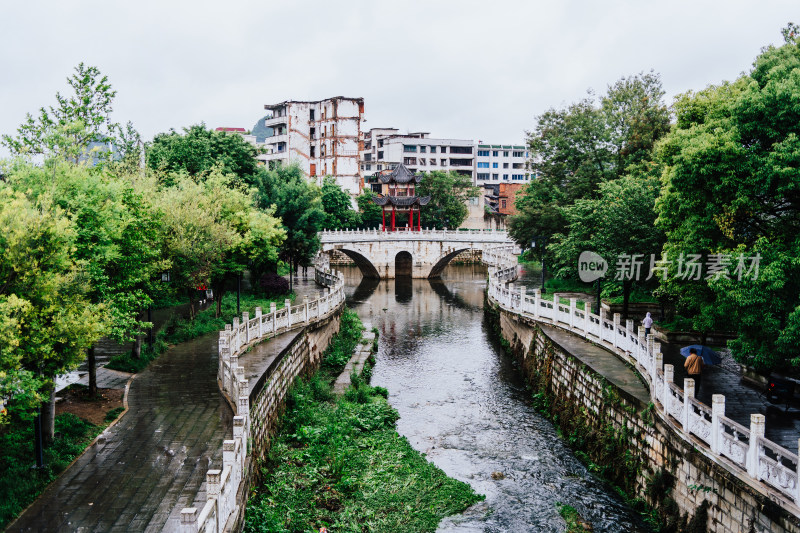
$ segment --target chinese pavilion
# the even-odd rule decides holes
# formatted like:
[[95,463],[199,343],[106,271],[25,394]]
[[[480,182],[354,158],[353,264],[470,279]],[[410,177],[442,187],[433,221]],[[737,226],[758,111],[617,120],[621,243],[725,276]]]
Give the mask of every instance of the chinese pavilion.
[[[408,231],[421,230],[420,207],[428,204],[431,196],[421,197],[417,196],[415,190],[416,184],[422,180],[422,174],[414,174],[401,163],[395,169],[377,175],[382,187],[382,196],[373,197],[373,201],[382,208],[383,231],[387,231],[386,214],[388,209],[391,215],[389,230],[394,232],[397,228],[396,223],[405,220],[407,212],[408,220]],[[414,222],[414,214],[416,210],[416,226]]]

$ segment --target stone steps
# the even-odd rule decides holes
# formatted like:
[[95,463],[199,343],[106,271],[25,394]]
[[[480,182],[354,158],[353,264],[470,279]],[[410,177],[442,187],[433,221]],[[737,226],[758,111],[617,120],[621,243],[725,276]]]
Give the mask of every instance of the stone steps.
[[343,394],[350,385],[351,379],[351,374],[355,373],[360,376],[369,358],[373,354],[372,347],[375,337],[375,333],[371,331],[366,331],[363,335],[362,340],[355,349],[353,354],[341,373],[337,378],[333,386],[333,392],[336,394]]

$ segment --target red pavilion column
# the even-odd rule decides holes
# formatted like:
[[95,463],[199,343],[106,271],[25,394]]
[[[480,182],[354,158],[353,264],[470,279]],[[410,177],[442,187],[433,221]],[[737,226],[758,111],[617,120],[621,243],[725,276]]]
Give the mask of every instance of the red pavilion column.
[[394,205],[392,210],[391,225],[391,231],[395,231],[395,210]]
[[386,231],[385,209],[385,206],[382,206],[382,231]]
[[418,207],[417,216],[417,231],[421,231],[421,211]]
[[408,231],[412,231],[413,229],[413,205],[409,210],[409,218]]

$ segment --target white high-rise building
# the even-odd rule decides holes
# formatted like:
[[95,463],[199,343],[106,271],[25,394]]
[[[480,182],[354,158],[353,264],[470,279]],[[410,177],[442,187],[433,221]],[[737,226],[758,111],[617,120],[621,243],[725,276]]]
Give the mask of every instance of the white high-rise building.
[[513,182],[522,183],[529,182],[531,178],[531,172],[528,168],[529,151],[525,145],[502,145],[484,144],[480,142],[476,145],[477,154],[476,159],[476,177],[475,182],[477,186],[496,184],[502,182]]
[[265,119],[265,126],[271,128],[273,135],[266,138],[264,153],[257,158],[267,164],[284,164],[297,163],[308,179],[314,179],[320,186],[324,177],[330,174],[351,196],[361,193],[362,182],[359,164],[359,147],[364,109],[364,98],[351,98],[339,96],[318,101],[288,101],[264,106],[273,114]]
[[453,171],[470,176],[474,184],[475,176],[475,141],[453,139],[431,138],[427,132],[400,134],[396,128],[373,128],[364,134],[364,141],[361,156],[361,169],[366,183],[376,185],[377,181],[373,176],[380,171],[393,169],[401,163],[414,172],[428,172],[436,170]]

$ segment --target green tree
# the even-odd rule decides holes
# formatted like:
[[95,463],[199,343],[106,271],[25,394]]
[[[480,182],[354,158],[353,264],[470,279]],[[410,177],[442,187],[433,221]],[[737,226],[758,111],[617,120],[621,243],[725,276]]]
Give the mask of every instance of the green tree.
[[148,147],[146,153],[147,166],[151,169],[164,172],[164,179],[169,180],[183,172],[198,179],[205,177],[215,169],[220,169],[223,173],[234,174],[243,183],[250,183],[257,168],[256,159],[256,149],[237,134],[207,129],[203,123],[183,129],[182,135],[174,130],[156,135],[153,141]]
[[422,208],[422,225],[428,227],[457,229],[466,218],[468,214],[467,202],[479,194],[479,188],[471,186],[471,176],[453,172],[433,171],[425,174],[416,188],[418,196],[431,196],[429,204]]
[[382,211],[381,207],[374,203],[373,198],[377,195],[370,189],[365,189],[363,193],[356,198],[356,201],[359,208],[359,212],[361,219],[361,229],[369,229],[378,228],[382,223]]
[[[694,328],[704,333],[718,327],[732,328],[738,336],[730,345],[734,358],[763,370],[800,366],[793,343],[799,337],[800,271],[796,260],[800,246],[800,112],[800,47],[789,26],[784,32],[787,42],[782,47],[768,47],[755,61],[751,72],[732,82],[679,96],[675,105],[677,126],[660,147],[659,156],[664,164],[663,191],[657,205],[659,225],[668,235],[664,250],[675,260],[682,254],[701,254],[705,262],[714,254],[732,259],[727,268],[730,279],[717,275],[710,279],[686,280],[674,275],[659,289],[675,301],[678,312],[692,318]],[[737,256],[754,257],[761,254],[758,279],[739,279]]]
[[567,233],[556,234],[548,249],[553,256],[557,275],[562,278],[578,279],[577,267],[579,254],[586,250],[596,252],[613,266],[618,257],[638,255],[642,263],[637,280],[637,272],[632,269],[620,271],[619,279],[609,279],[606,284],[621,291],[623,295],[623,318],[627,318],[631,290],[636,285],[642,286],[655,285],[657,277],[648,282],[651,254],[658,260],[664,240],[664,233],[654,228],[655,214],[654,205],[660,189],[658,179],[653,171],[650,176],[629,176],[599,184],[598,198],[580,199],[570,206],[563,208],[563,214],[568,222]]
[[620,178],[628,172],[628,167],[651,160],[653,144],[669,130],[669,112],[663,101],[664,94],[659,75],[652,73],[642,74],[621,79],[609,87],[607,94],[596,101],[592,95],[563,109],[550,109],[538,117],[536,128],[527,134],[532,164],[531,169],[535,176],[516,203],[518,214],[509,218],[508,224],[510,235],[523,247],[529,246],[534,237],[551,240],[553,235],[564,232],[569,223],[562,209],[573,205],[578,199],[595,199],[599,197],[599,187],[602,182]]
[[29,156],[42,155],[54,155],[75,161],[82,154],[90,151],[90,144],[100,142],[96,149],[101,159],[110,156],[113,150],[98,149],[109,141],[123,157],[137,145],[128,141],[139,137],[129,122],[124,128],[118,123],[110,122],[113,100],[117,93],[97,67],[80,64],[74,69],[74,74],[67,79],[72,94],[56,93],[57,106],[41,107],[37,118],[28,113],[25,122],[18,128],[16,136],[2,135],[2,143],[15,155]]
[[274,209],[275,216],[279,217],[286,232],[286,238],[281,248],[280,256],[289,263],[296,272],[299,265],[309,265],[320,246],[318,234],[325,225],[326,215],[322,205],[320,189],[315,185],[307,181],[298,166],[279,166],[274,169],[260,168],[255,178],[257,188],[256,197],[258,206],[263,209]]
[[334,178],[330,176],[326,176],[321,187],[321,198],[322,206],[326,214],[326,219],[323,227],[330,230],[351,229],[358,228],[361,223],[361,217],[359,213],[353,209],[350,195],[342,189],[340,185],[336,183]]
[[45,442],[52,440],[54,412],[53,389],[55,377],[75,368],[85,356],[85,350],[108,330],[107,311],[102,304],[95,304],[87,298],[88,287],[86,275],[74,254],[77,240],[77,230],[73,221],[54,204],[48,195],[32,200],[24,193],[6,185],[0,188],[0,278],[0,385],[0,396],[10,399],[9,410],[24,418],[31,417],[33,408],[43,401],[48,408],[43,411]]

